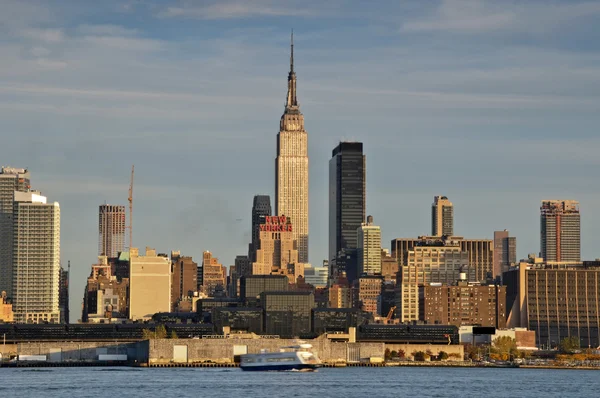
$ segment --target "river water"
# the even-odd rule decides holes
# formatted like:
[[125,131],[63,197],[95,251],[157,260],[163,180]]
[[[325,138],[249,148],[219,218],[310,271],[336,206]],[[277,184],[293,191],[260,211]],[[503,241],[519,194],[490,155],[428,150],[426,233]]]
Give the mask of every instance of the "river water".
[[600,397],[600,371],[572,370],[453,368],[325,368],[313,373],[289,372],[244,372],[237,368],[98,368],[0,368],[0,397],[107,397],[111,398],[124,397],[207,397],[218,398],[241,397],[245,398],[258,397],[359,397],[364,398],[387,397],[523,397]]

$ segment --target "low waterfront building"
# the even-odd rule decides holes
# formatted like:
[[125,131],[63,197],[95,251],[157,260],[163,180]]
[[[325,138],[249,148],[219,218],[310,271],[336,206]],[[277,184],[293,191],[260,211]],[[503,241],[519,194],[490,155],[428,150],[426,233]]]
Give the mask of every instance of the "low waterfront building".
[[279,292],[263,292],[260,296],[260,303],[265,312],[265,319],[264,330],[266,334],[274,335],[278,335],[282,337],[291,337],[311,335],[312,331],[311,312],[315,306],[313,292],[281,291]]

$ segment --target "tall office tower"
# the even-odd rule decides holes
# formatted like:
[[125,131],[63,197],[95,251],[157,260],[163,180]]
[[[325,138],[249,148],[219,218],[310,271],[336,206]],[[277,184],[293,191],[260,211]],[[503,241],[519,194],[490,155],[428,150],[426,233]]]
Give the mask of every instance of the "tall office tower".
[[580,255],[580,221],[579,202],[574,200],[543,200],[540,209],[541,213],[540,217],[541,225],[541,251],[540,256],[547,262],[578,262],[581,260]]
[[280,121],[280,129],[277,138],[276,179],[275,183],[276,205],[275,212],[276,216],[284,215],[291,219],[294,226],[293,237],[297,242],[299,259],[299,263],[307,263],[309,258],[308,242],[309,222],[309,184],[308,161],[308,137],[304,127],[304,117],[300,111],[296,95],[296,75],[294,69],[293,44],[293,35],[292,37],[290,64],[290,71],[288,77],[288,89],[285,110]]
[[432,205],[432,236],[453,236],[453,205],[446,196],[434,196],[434,202]]
[[99,206],[99,237],[98,256],[106,256],[110,258],[115,258],[119,256],[119,253],[124,251],[125,231],[125,221],[126,219],[125,206],[104,204]]
[[297,276],[305,274],[301,273],[288,275],[288,267],[298,265],[298,251],[296,248],[296,243],[293,237],[293,227],[289,219],[285,216],[267,216],[264,223],[259,226],[260,232],[259,236],[260,248],[256,253],[256,261],[252,263],[252,275],[258,275],[281,274],[288,276],[290,281],[294,281]]
[[[329,162],[329,261],[337,267],[338,263],[337,258],[342,250],[357,249],[357,230],[365,220],[366,214],[366,158],[363,154],[363,144],[359,142],[340,142],[338,146],[332,150],[332,157]],[[341,272],[337,269],[332,271],[331,275],[338,276]]]
[[148,247],[147,246],[145,255],[139,255],[139,248],[130,248],[130,269],[129,290],[130,294],[129,319],[134,320],[150,320],[154,314],[160,312],[169,312],[171,309],[171,267],[168,257],[161,255],[157,255],[156,250]]
[[260,225],[264,223],[266,216],[271,216],[272,212],[270,198],[268,195],[256,195],[253,200],[252,215],[252,223],[251,227],[252,235],[252,240],[249,246],[248,259],[252,262],[256,261],[256,251],[260,248],[259,243]]
[[12,277],[13,273],[12,268],[12,248],[13,240],[12,236],[13,230],[13,199],[15,191],[24,192],[30,190],[30,173],[26,169],[3,167],[0,170],[0,292],[5,291],[8,298],[12,298]]
[[60,210],[58,202],[47,203],[46,197],[41,196],[39,192],[14,192],[13,229],[13,307],[16,323],[40,323],[44,322],[55,323],[60,323],[59,296],[60,272]]
[[494,231],[493,269],[493,274],[494,278],[502,276],[502,273],[508,271],[508,269],[512,264],[516,264],[516,237],[509,237],[509,231],[505,230],[501,231]]
[[357,243],[358,247],[357,252],[357,256],[358,276],[365,274],[370,275],[381,274],[381,232],[380,227],[373,224],[373,216],[367,216],[367,222],[362,224],[357,230]]
[[171,251],[171,258],[172,275],[171,286],[171,304],[173,312],[177,312],[178,306],[181,301],[193,295],[193,292],[197,292],[197,272],[198,264],[193,261],[192,257],[184,256],[183,257],[179,251]]

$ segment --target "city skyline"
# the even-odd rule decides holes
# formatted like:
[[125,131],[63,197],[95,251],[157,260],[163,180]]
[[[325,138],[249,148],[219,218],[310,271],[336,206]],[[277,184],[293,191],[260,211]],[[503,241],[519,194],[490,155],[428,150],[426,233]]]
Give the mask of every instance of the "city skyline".
[[[274,200],[273,183],[274,138],[286,84],[290,16],[295,16],[296,63],[301,71],[302,107],[310,134],[311,264],[316,265],[327,257],[327,164],[331,150],[340,140],[361,140],[369,162],[367,210],[381,227],[384,248],[393,239],[429,233],[431,195],[445,193],[455,205],[454,234],[471,238],[492,238],[494,230],[509,229],[519,242],[517,258],[539,251],[539,203],[543,198],[578,199],[582,210],[581,243],[583,260],[594,258],[594,228],[600,217],[593,207],[600,195],[593,181],[600,144],[596,133],[598,102],[597,31],[584,32],[582,21],[598,21],[598,9],[584,2],[555,2],[554,8],[540,2],[502,8],[485,1],[462,1],[410,7],[386,5],[359,18],[360,8],[332,16],[328,7],[309,2],[298,12],[293,6],[277,5],[270,14],[264,8],[227,15],[225,7],[187,9],[177,2],[150,10],[139,4],[97,10],[84,3],[68,10],[55,7],[59,3],[32,4],[6,3],[7,15],[21,15],[20,20],[8,20],[1,48],[12,66],[0,69],[0,130],[3,137],[14,139],[14,145],[0,147],[2,164],[31,169],[34,187],[62,205],[62,264],[72,260],[72,287],[83,286],[97,250],[97,206],[102,203],[126,204],[130,164],[136,164],[135,243],[165,252],[176,249],[199,260],[203,250],[210,250],[227,265],[247,250],[252,196],[264,192]],[[156,161],[156,154],[179,159],[177,163]],[[453,3],[467,4],[462,21]],[[79,294],[72,294],[71,308],[79,308]],[[333,18],[341,23],[334,30],[330,23]],[[533,22],[542,20],[547,22],[543,29]],[[423,164],[423,152],[433,155]]]

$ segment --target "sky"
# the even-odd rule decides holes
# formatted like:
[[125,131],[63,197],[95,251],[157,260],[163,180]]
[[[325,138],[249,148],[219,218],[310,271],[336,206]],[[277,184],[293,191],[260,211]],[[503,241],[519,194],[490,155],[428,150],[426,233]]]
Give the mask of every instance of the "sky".
[[508,229],[517,240],[519,258],[539,252],[539,208],[541,199],[579,199],[582,217],[582,255],[586,260],[600,257],[596,243],[600,196],[600,1],[426,0],[403,1],[295,0],[148,1],[0,0],[0,165],[30,168],[33,187],[61,206],[61,256],[64,267],[71,260],[71,318],[78,319],[86,279],[98,253],[98,205],[105,203],[126,205],[131,167],[135,163],[134,204],[134,247],[150,246],[165,254],[176,249],[200,262],[203,250],[209,250],[226,265],[231,265],[236,255],[246,253],[250,235],[252,198],[256,194],[270,194],[273,202],[276,140],[287,89],[290,32],[293,27],[299,100],[309,137],[310,177],[310,262],[319,265],[328,252],[328,162],[333,148],[342,140],[362,141],[367,159],[367,211],[381,227],[384,247],[394,238],[429,234],[432,196],[445,194],[455,205],[455,234],[471,238],[492,238],[494,230]]

